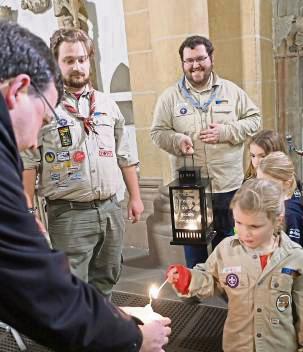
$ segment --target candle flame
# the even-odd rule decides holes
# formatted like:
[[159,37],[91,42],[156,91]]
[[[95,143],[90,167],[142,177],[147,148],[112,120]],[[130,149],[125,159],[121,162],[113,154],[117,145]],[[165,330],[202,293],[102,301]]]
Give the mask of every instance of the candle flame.
[[159,292],[159,288],[154,285],[152,285],[149,290],[149,294],[150,298],[152,298],[156,299],[158,296]]

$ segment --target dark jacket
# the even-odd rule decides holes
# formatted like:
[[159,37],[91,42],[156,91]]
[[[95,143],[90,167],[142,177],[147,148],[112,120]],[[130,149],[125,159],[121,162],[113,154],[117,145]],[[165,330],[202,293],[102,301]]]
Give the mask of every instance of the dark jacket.
[[9,115],[3,98],[0,93],[0,319],[30,337],[58,351],[96,351],[100,352],[113,351],[138,351],[142,343],[142,335],[134,320],[107,301],[91,286],[81,281],[70,273],[67,259],[61,251],[50,250],[45,239],[38,229],[33,215],[28,212],[22,184],[22,167]]
[[301,192],[297,189],[294,193],[291,198],[285,201],[285,217],[286,229],[285,231],[287,234],[293,241],[298,243],[303,247],[303,201]]

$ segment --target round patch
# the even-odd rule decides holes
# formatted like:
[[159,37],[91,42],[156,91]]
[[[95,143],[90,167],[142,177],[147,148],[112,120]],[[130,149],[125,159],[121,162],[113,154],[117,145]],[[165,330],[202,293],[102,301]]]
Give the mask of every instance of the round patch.
[[187,113],[187,109],[184,107],[183,106],[180,110],[180,113],[183,115]]
[[279,312],[283,312],[290,306],[291,302],[291,298],[289,294],[283,294],[279,295],[276,301],[276,306]]
[[51,163],[54,162],[55,158],[55,154],[52,152],[46,152],[44,158],[45,156],[45,160],[47,163]]
[[85,153],[82,151],[76,151],[73,155],[73,159],[74,161],[79,163],[83,161],[85,158]]
[[231,288],[236,288],[239,284],[239,278],[236,274],[232,273],[231,273],[226,276],[226,284]]
[[61,126],[66,126],[67,124],[67,120],[65,118],[61,118],[60,120],[59,118],[58,124]]

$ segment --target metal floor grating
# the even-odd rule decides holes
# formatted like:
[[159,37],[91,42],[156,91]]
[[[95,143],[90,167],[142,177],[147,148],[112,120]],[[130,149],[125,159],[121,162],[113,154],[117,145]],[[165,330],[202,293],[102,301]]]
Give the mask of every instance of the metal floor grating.
[[[185,303],[181,301],[176,301],[164,299],[158,299],[153,302],[153,310],[164,316],[168,316],[172,321],[172,332],[169,343],[165,348],[165,352],[222,352],[221,344],[223,327],[226,316],[227,309],[206,306],[202,304],[192,303]],[[112,302],[119,306],[133,306],[142,307],[149,303],[148,297],[139,295],[114,291],[112,297]],[[5,328],[4,324],[0,323],[0,352],[18,352],[23,351],[18,346],[11,330],[9,327]],[[37,343],[25,336],[20,334],[22,340],[26,348],[25,352],[52,352],[52,350]]]
[[[164,316],[168,316],[172,321],[171,327],[172,331],[169,343],[165,348],[165,352],[222,352],[222,340],[223,326],[226,318],[227,310],[223,308],[212,307],[196,303],[187,303],[180,301],[176,301],[164,299],[157,299],[152,304],[153,310]],[[115,291],[117,292],[113,292],[112,301],[119,306],[144,306],[149,303],[148,297]]]
[[6,324],[1,323],[0,330],[0,352],[22,352],[20,351],[29,352],[52,352],[54,351],[50,349],[39,344],[25,336],[17,333],[21,339],[24,345],[19,347],[17,343],[11,328],[9,326],[5,327],[3,326]]

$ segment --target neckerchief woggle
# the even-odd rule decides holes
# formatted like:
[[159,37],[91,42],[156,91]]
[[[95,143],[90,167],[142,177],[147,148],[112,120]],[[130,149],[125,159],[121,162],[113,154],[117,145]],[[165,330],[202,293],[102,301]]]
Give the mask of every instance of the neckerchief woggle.
[[211,89],[211,94],[208,100],[204,102],[201,104],[193,95],[188,92],[190,91],[186,88],[185,81],[185,76],[182,76],[184,77],[179,80],[178,85],[181,91],[181,93],[185,99],[189,100],[192,106],[198,109],[201,109],[204,113],[208,112],[208,108],[212,101],[215,99],[216,95],[216,90],[217,86],[213,86]]

